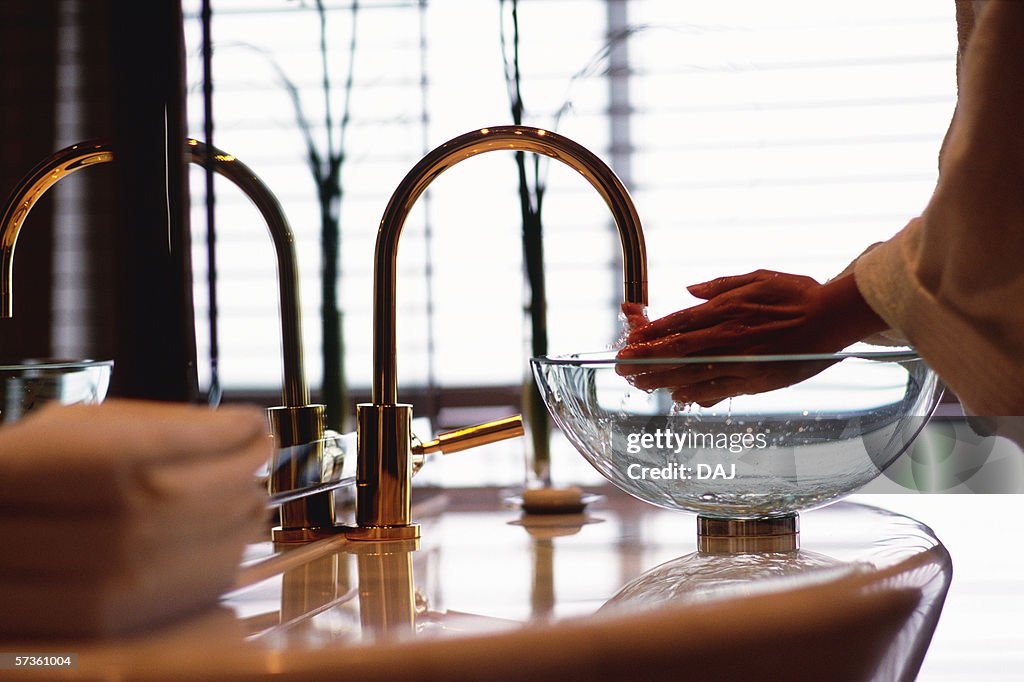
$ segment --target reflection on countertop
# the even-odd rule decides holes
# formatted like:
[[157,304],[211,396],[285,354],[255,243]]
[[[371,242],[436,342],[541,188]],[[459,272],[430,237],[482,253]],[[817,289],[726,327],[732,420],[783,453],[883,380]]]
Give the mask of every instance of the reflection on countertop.
[[[913,679],[931,639],[951,577],[950,555],[925,525],[873,507],[843,503],[803,515],[800,551],[729,556],[697,552],[693,516],[656,509],[612,490],[581,515],[525,516],[503,505],[503,493],[495,488],[441,491],[422,490],[416,515],[424,521],[421,541],[355,544],[339,537],[294,547],[257,543],[249,547],[237,584],[215,611],[155,632],[116,641],[30,643],[32,650],[76,651],[80,666],[68,675],[89,678],[215,678],[275,674],[302,679],[343,675],[353,678],[543,679],[569,675],[611,680],[641,674],[674,678],[684,671],[695,679],[761,678],[773,670],[789,679]],[[24,650],[29,644],[7,643],[0,650]]]

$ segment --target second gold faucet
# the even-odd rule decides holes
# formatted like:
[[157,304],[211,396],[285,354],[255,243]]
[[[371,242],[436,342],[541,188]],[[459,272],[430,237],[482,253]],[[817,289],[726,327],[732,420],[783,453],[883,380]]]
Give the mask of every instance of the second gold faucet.
[[[271,408],[268,412],[279,453],[291,453],[297,450],[292,447],[311,443],[321,444],[324,435],[323,406],[311,403],[303,366],[298,276],[293,234],[282,208],[272,192],[251,169],[232,155],[208,147],[198,140],[189,139],[185,142],[183,152],[192,163],[203,164],[209,153],[215,171],[238,186],[254,204],[264,218],[274,245],[277,260],[283,364],[282,406]],[[0,222],[0,317],[13,317],[13,270],[15,249],[20,232],[33,206],[58,181],[80,170],[115,160],[115,151],[110,143],[102,140],[89,140],[62,149],[40,163],[25,176],[11,194]],[[334,523],[333,498],[327,493],[309,498],[281,506],[281,527],[274,530],[278,539],[304,538],[303,529],[323,527]],[[316,467],[293,458],[285,462],[271,461],[270,493],[278,493],[304,486],[305,472]],[[322,454],[318,447],[297,449],[315,460]]]

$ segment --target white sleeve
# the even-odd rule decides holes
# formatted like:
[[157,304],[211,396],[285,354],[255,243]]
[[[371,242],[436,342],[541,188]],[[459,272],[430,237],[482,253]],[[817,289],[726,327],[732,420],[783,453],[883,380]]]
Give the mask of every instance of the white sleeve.
[[853,267],[858,288],[867,302],[891,327],[902,332],[973,413],[987,415],[1024,415],[1024,115],[1024,2],[988,3],[979,17],[963,60],[959,104],[946,141],[937,188],[924,212],[893,238],[862,255]]

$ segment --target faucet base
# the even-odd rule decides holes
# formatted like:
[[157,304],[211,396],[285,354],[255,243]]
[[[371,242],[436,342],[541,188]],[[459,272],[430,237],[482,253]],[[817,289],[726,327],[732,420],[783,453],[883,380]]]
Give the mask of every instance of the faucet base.
[[271,538],[274,543],[285,544],[292,544],[305,543],[336,536],[344,532],[344,527],[340,526],[335,526],[300,528],[285,528],[278,526],[272,529],[271,534]]
[[700,553],[715,554],[741,554],[775,552],[793,552],[799,550],[799,514],[793,513],[785,516],[753,519],[723,519],[698,516],[698,549]]
[[370,526],[366,527],[341,525],[318,527],[286,528],[279,526],[272,528],[272,542],[280,544],[291,544],[306,543],[327,538],[343,535],[349,540],[363,542],[418,541],[421,535],[419,524],[410,524],[405,526]]
[[[272,494],[300,489],[321,482],[324,453],[324,406],[319,404],[296,406],[270,407],[267,412],[277,449],[270,465],[269,492]],[[330,491],[282,504],[279,511],[281,526],[273,530],[272,539],[276,542],[305,542],[332,534],[335,523],[334,494]],[[326,534],[310,538],[313,533],[321,531]]]
[[347,539],[355,541],[380,541],[403,540],[412,540],[420,538],[420,527],[418,523],[400,526],[347,526],[339,527]]

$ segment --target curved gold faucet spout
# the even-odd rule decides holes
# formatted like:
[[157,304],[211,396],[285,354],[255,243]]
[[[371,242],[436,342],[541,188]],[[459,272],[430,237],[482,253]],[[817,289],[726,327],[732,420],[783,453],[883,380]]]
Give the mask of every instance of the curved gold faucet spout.
[[[304,374],[301,344],[301,325],[296,261],[293,234],[282,209],[275,196],[253,171],[236,158],[217,149],[211,149],[215,171],[230,180],[242,190],[254,204],[266,222],[276,251],[279,287],[284,380],[283,385],[283,402],[288,407],[308,406],[309,392]],[[9,318],[13,316],[13,260],[16,243],[22,226],[36,201],[61,179],[81,169],[114,160],[115,155],[110,143],[100,140],[90,140],[63,149],[42,162],[26,175],[10,195],[0,225],[0,317]],[[205,163],[208,146],[197,140],[189,139],[184,147],[190,161],[197,164]]]
[[397,399],[396,322],[396,279],[398,242],[407,217],[420,195],[441,173],[463,160],[490,151],[527,151],[542,154],[566,164],[578,172],[596,189],[610,209],[621,243],[623,268],[624,302],[647,304],[647,270],[645,244],[640,220],[627,190],[612,170],[595,154],[573,140],[547,130],[520,126],[497,126],[473,131],[452,139],[429,153],[411,169],[393,193],[381,221],[376,244],[374,288],[374,368],[372,400],[376,404],[395,404]]
[[620,238],[624,273],[624,301],[632,303],[647,304],[646,250],[640,220],[626,188],[610,168],[593,153],[572,140],[547,130],[517,126],[500,126],[477,130],[452,139],[431,152],[410,170],[391,197],[381,222],[376,243],[374,281],[374,367],[371,403],[357,405],[358,446],[356,520],[359,526],[346,531],[351,539],[377,540],[417,538],[419,528],[410,522],[412,461],[409,428],[413,406],[397,403],[396,282],[398,244],[402,229],[414,203],[430,183],[451,166],[480,153],[503,150],[536,152],[561,161],[580,173],[600,194],[611,211]]

